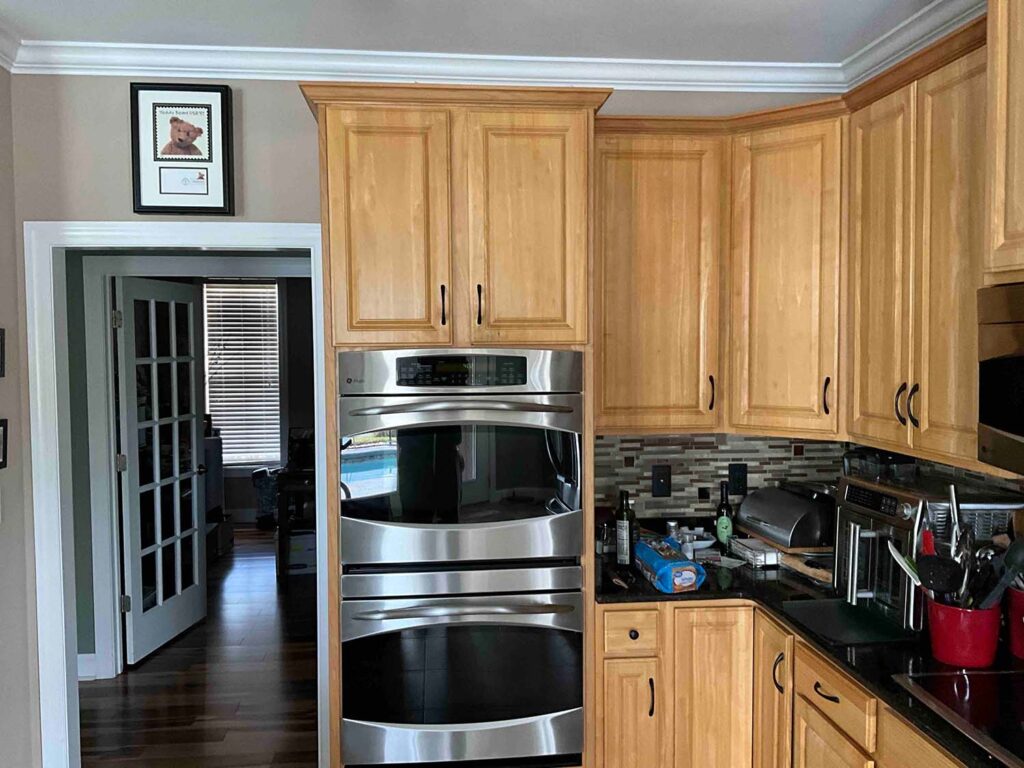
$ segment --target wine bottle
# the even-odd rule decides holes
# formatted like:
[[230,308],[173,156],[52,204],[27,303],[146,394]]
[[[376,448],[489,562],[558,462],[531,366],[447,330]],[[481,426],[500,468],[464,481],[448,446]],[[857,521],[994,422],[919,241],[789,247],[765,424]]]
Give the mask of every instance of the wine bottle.
[[616,564],[623,566],[631,566],[633,562],[633,547],[635,523],[635,518],[629,504],[629,491],[620,491],[619,504],[615,514],[616,526]]
[[721,500],[717,508],[718,515],[716,525],[717,538],[722,545],[727,545],[729,539],[733,533],[732,513],[733,511],[728,499],[728,482],[723,480],[720,484]]

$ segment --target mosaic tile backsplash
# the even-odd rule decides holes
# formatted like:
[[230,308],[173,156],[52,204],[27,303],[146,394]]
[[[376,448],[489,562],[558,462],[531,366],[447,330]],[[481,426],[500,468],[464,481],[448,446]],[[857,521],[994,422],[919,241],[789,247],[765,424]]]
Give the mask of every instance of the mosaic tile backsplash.
[[[842,456],[849,446],[845,443],[715,434],[692,434],[671,436],[606,436],[597,438],[595,449],[595,500],[598,505],[615,505],[619,490],[628,490],[636,500],[635,509],[638,516],[708,516],[714,513],[719,501],[719,482],[728,479],[728,464],[746,462],[748,491],[774,484],[784,479],[837,482],[842,470]],[[665,463],[672,467],[671,497],[651,497],[651,466]],[[710,500],[698,500],[699,488],[710,488]],[[743,497],[730,497],[734,505]]]
[[[691,434],[666,436],[598,436],[595,447],[595,499],[598,506],[615,506],[619,490],[628,490],[635,502],[637,516],[704,517],[714,514],[719,500],[719,482],[728,479],[728,464],[747,463],[748,492],[787,479],[836,483],[842,472],[842,455],[855,445],[843,442],[822,442],[770,437],[753,437],[718,434]],[[1024,492],[1024,482],[1002,479],[919,460],[917,465],[926,471],[948,474],[953,479],[964,477],[982,481],[1006,490]],[[671,465],[671,497],[651,497],[652,465]],[[700,488],[709,488],[709,500],[700,500],[698,496]],[[743,497],[731,495],[730,500],[734,507]]]

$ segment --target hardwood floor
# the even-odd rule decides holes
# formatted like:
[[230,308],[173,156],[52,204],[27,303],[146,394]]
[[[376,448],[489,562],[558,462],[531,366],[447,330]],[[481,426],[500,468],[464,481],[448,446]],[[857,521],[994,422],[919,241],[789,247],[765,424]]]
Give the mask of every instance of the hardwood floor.
[[280,591],[276,585],[273,533],[237,530],[234,551],[211,565],[208,582],[208,618],[115,680],[83,682],[79,685],[83,766],[126,766],[154,768],[216,768],[317,766],[315,610],[314,576],[292,576]]

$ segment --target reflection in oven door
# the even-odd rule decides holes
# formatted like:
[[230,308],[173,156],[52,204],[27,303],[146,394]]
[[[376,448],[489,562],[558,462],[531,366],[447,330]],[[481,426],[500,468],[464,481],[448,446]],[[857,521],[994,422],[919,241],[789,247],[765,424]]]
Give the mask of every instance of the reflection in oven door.
[[541,757],[579,754],[583,747],[582,692],[582,596],[577,593],[346,601],[342,607],[342,662],[345,673],[343,700],[343,748],[345,764],[360,765]]
[[341,455],[342,505],[342,561],[347,565],[355,564],[561,557],[578,557],[582,550],[582,537],[580,436],[573,432],[527,426],[446,423],[374,431],[348,437]]

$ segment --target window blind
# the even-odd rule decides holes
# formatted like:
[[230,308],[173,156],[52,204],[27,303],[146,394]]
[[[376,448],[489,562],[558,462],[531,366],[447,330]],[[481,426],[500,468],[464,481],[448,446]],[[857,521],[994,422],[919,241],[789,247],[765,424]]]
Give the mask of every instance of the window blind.
[[204,285],[206,357],[207,410],[212,415],[214,427],[219,428],[223,443],[224,465],[280,462],[280,398],[278,294],[276,284],[234,284],[214,283]]

